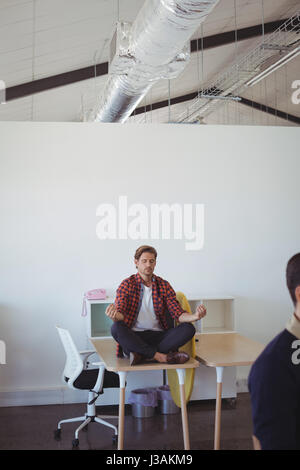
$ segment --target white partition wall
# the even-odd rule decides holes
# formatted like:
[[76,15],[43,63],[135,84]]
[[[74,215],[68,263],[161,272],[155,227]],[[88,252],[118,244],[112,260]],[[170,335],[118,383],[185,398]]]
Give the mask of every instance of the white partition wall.
[[[63,393],[60,379],[64,361],[64,355],[54,326],[59,325],[70,330],[79,348],[87,348],[85,323],[81,313],[83,292],[103,286],[113,298],[120,281],[135,272],[133,257],[136,247],[146,243],[155,246],[158,252],[156,273],[169,281],[173,287],[193,299],[234,297],[235,330],[265,344],[282,329],[292,312],[292,305],[285,284],[285,267],[290,256],[300,251],[299,192],[299,128],[164,125],[130,125],[79,123],[6,123],[0,122],[0,339],[6,345],[6,365],[0,365],[0,405],[61,402]],[[182,235],[171,221],[169,239],[163,239],[151,217],[151,208],[162,204],[181,212],[189,205],[193,215],[193,228],[183,224]],[[104,215],[105,207],[117,224],[105,225]],[[99,239],[101,224],[112,239]],[[248,372],[247,368],[238,370],[238,379],[245,379]],[[187,249],[189,243],[196,245],[196,234],[202,249]],[[201,209],[196,227],[196,205]],[[156,238],[145,238],[146,230]]]

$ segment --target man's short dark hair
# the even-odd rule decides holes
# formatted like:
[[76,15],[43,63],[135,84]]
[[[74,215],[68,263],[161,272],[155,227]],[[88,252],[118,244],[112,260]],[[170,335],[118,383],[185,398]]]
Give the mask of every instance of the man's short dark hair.
[[294,304],[295,306],[297,302],[295,294],[295,290],[299,285],[300,287],[300,253],[297,253],[289,260],[287,265],[286,274],[287,286]]
[[142,245],[144,246],[141,246],[136,250],[134,258],[137,260],[139,260],[140,256],[145,252],[148,252],[154,254],[156,260],[157,256],[157,251],[153,247],[146,245]]

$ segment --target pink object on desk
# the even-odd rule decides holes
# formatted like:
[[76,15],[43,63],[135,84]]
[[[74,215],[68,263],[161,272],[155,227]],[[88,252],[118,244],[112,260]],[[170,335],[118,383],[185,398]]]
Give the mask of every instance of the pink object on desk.
[[86,311],[86,305],[85,301],[88,300],[105,300],[106,298],[106,290],[104,289],[98,288],[100,289],[96,289],[88,291],[84,294],[82,310],[82,316],[86,316],[87,312]]

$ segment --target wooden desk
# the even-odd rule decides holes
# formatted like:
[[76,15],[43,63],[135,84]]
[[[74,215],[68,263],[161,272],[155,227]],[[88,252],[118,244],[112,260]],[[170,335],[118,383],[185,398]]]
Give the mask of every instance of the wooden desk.
[[188,425],[184,384],[185,373],[185,369],[199,367],[199,362],[192,358],[184,364],[147,363],[130,366],[129,359],[123,358],[118,358],[116,355],[116,342],[111,338],[105,338],[97,339],[89,338],[94,346],[97,353],[104,363],[107,370],[119,373],[120,383],[119,415],[118,438],[118,450],[122,450],[124,446],[124,418],[125,398],[126,376],[128,372],[135,371],[163,370],[170,369],[176,369],[178,376],[180,388],[182,422],[183,429],[184,445],[185,451],[190,449]]
[[216,368],[217,382],[215,425],[214,450],[220,450],[221,409],[222,391],[222,383],[224,367],[242,366],[251,365],[262,351],[265,347],[261,344],[237,333],[218,333],[214,334],[206,333],[196,334],[196,358],[203,364],[207,366]]

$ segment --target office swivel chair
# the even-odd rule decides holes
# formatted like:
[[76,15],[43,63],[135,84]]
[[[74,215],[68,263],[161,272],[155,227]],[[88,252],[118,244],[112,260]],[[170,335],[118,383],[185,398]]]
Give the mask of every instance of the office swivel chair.
[[67,384],[71,389],[89,390],[88,396],[87,411],[84,416],[61,420],[58,424],[57,428],[54,432],[55,439],[59,441],[61,434],[61,424],[72,422],[82,422],[75,432],[75,438],[72,442],[72,448],[77,448],[79,445],[78,433],[91,422],[95,422],[109,427],[114,430],[113,442],[116,443],[118,432],[117,427],[103,420],[103,418],[112,419],[119,416],[97,416],[95,403],[99,395],[103,393],[103,388],[119,388],[119,379],[118,374],[105,370],[104,364],[99,363],[99,368],[95,369],[87,369],[88,363],[87,358],[96,352],[92,350],[79,352],[76,347],[68,330],[57,327],[56,326],[66,354],[66,361],[64,370],[62,376],[63,382]]

